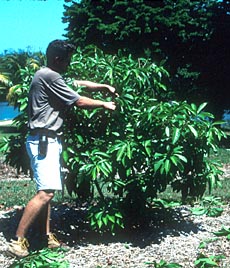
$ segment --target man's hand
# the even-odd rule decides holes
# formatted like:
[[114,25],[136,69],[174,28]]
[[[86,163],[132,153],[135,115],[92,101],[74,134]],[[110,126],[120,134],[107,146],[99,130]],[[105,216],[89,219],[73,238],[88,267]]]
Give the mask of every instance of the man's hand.
[[117,98],[119,95],[119,94],[115,92],[116,90],[114,87],[106,84],[102,84],[89,81],[85,80],[75,80],[74,79],[73,84],[75,87],[79,86],[83,86],[87,87],[87,88],[92,90],[104,88],[108,89],[110,93],[114,94]]
[[116,96],[117,96],[118,98],[119,94],[115,92],[116,90],[113,86],[107,85],[104,86],[112,93]]
[[115,102],[104,102],[104,108],[110,110],[115,110],[116,108]]
[[112,110],[112,111],[116,109],[115,101],[114,103],[113,101],[109,102],[100,100],[97,100],[83,96],[79,96],[81,97],[76,101],[75,105],[80,108],[90,108],[88,109],[100,108],[100,107],[105,109]]

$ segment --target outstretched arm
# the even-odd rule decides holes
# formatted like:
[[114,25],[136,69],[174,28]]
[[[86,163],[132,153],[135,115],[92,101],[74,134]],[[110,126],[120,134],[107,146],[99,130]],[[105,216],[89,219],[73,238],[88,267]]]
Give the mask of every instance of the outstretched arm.
[[75,87],[80,86],[84,86],[88,88],[93,90],[98,89],[105,88],[109,90],[109,92],[113,93],[114,94],[117,96],[119,95],[115,92],[115,88],[112,86],[106,84],[102,84],[89,81],[85,80],[74,80],[73,84]]
[[80,108],[97,108],[101,107],[105,109],[111,110],[115,110],[116,108],[116,106],[114,102],[109,102],[98,100],[93,99],[83,96],[82,96],[76,101],[75,105]]

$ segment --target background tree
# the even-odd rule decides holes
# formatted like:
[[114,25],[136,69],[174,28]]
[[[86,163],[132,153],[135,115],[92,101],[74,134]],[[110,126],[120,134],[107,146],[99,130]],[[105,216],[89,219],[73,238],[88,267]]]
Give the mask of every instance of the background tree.
[[216,115],[220,117],[224,109],[230,109],[229,101],[227,97],[229,93],[230,75],[229,77],[230,55],[230,2],[225,0],[221,1],[217,1],[217,5],[216,5],[211,8],[212,16],[210,21],[213,29],[209,42],[200,47],[197,54],[197,62],[199,62],[199,69],[201,74],[197,84],[199,88],[203,89],[205,95],[209,97],[210,101],[210,108]]
[[6,101],[8,95],[9,100],[14,104],[13,100],[10,96],[10,88],[14,85],[21,83],[22,79],[22,72],[21,74],[22,69],[26,68],[30,68],[35,69],[39,66],[45,64],[45,56],[43,53],[39,52],[35,52],[25,51],[22,50],[17,52],[15,51],[10,51],[0,56],[0,100],[2,101]]
[[0,68],[1,72],[7,74],[7,79],[8,83],[2,89],[2,100],[7,101],[21,112],[14,120],[14,124],[17,128],[19,135],[11,136],[8,141],[5,137],[4,140],[2,149],[5,153],[7,163],[14,167],[16,167],[18,172],[22,171],[26,173],[30,170],[30,166],[28,156],[26,152],[25,143],[27,132],[27,112],[28,92],[30,83],[35,71],[43,65],[44,65],[45,55],[39,52],[37,53],[31,53],[20,51],[19,53],[15,52],[1,56],[0,60],[2,64]]
[[[192,102],[200,103],[204,101],[209,101],[208,108],[217,114],[222,114],[223,109],[228,109],[229,105],[226,101],[225,97],[227,92],[228,78],[226,74],[228,63],[227,57],[229,58],[228,46],[230,29],[229,20],[229,1],[218,1],[214,0],[204,1],[190,1],[184,0],[174,1],[170,0],[156,1],[146,1],[142,0],[126,1],[112,1],[106,0],[98,1],[96,5],[94,1],[84,0],[66,6],[63,21],[68,23],[66,36],[73,42],[82,47],[90,44],[94,44],[106,52],[111,54],[115,53],[120,49],[136,57],[143,56],[149,56],[159,65],[163,64],[170,74],[167,96],[162,94],[162,99],[173,99],[182,100],[186,99]],[[215,65],[217,61],[220,65]],[[220,69],[216,66],[222,66]]]

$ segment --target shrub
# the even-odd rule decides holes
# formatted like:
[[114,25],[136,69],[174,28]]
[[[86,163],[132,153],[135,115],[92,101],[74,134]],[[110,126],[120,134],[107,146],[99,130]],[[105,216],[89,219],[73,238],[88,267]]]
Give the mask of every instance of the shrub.
[[[197,106],[188,102],[162,101],[166,96],[167,90],[163,84],[168,75],[167,71],[162,67],[157,66],[148,59],[142,58],[136,60],[131,57],[124,57],[120,54],[114,56],[105,54],[96,48],[88,47],[82,52],[79,48],[73,59],[67,76],[115,85],[120,96],[115,100],[118,106],[116,112],[111,112],[99,109],[93,110],[80,110],[75,107],[67,112],[64,128],[64,144],[63,159],[69,170],[66,185],[70,194],[74,193],[82,200],[92,200],[89,210],[89,217],[92,227],[100,230],[109,228],[114,233],[118,226],[122,227],[129,222],[139,221],[143,219],[151,209],[159,192],[164,192],[167,186],[171,185],[174,190],[182,193],[182,199],[186,200],[188,196],[201,197],[208,185],[210,192],[219,182],[219,176],[221,172],[219,164],[208,158],[210,152],[217,149],[218,143],[225,134],[217,126],[223,122],[214,122],[214,116],[204,110],[206,103]],[[17,99],[23,112],[26,98],[23,88],[27,92],[29,79],[24,79],[25,86],[19,87],[21,94]],[[91,94],[96,98],[111,100],[111,96],[106,92],[96,92]],[[24,128],[26,117],[17,119],[22,131],[21,137],[25,137]],[[9,142],[8,161],[15,164],[12,146]],[[88,94],[84,87],[77,90],[84,95]],[[72,80],[67,80],[71,86]]]
[[[120,95],[116,101],[119,108],[113,113],[99,109],[94,111],[86,110],[68,114],[65,129],[65,138],[66,148],[64,152],[64,158],[70,171],[67,186],[69,185],[69,191],[77,193],[79,197],[84,199],[98,197],[98,202],[94,202],[90,209],[89,215],[92,227],[102,227],[110,226],[113,231],[116,225],[122,226],[129,219],[133,222],[134,218],[139,220],[146,215],[158,193],[164,191],[169,184],[176,191],[181,192],[183,201],[189,196],[201,198],[207,186],[212,190],[214,186],[219,185],[219,176],[221,172],[219,164],[208,158],[210,152],[217,149],[218,143],[225,134],[217,126],[223,122],[214,122],[214,115],[205,111],[206,102],[198,107],[185,101],[181,102],[172,101],[164,102],[159,100],[165,95],[166,89],[162,81],[168,74],[162,67],[158,67],[147,59],[134,60],[131,56],[127,57],[106,55],[97,50],[88,50],[86,58],[80,53],[75,55],[70,74],[77,74],[78,76],[115,85]],[[101,98],[100,93],[95,93],[96,98]],[[111,98],[105,92],[103,97]]]

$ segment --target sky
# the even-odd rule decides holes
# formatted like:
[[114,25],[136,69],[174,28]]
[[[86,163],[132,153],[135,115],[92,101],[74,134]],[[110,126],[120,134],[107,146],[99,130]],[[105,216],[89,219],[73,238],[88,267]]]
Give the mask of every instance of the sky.
[[62,19],[64,10],[64,0],[0,0],[0,54],[10,50],[18,51],[20,50],[36,52],[39,51],[45,52],[47,46],[49,42],[55,39],[64,39],[63,34],[66,33],[65,29],[68,24],[62,23]]

